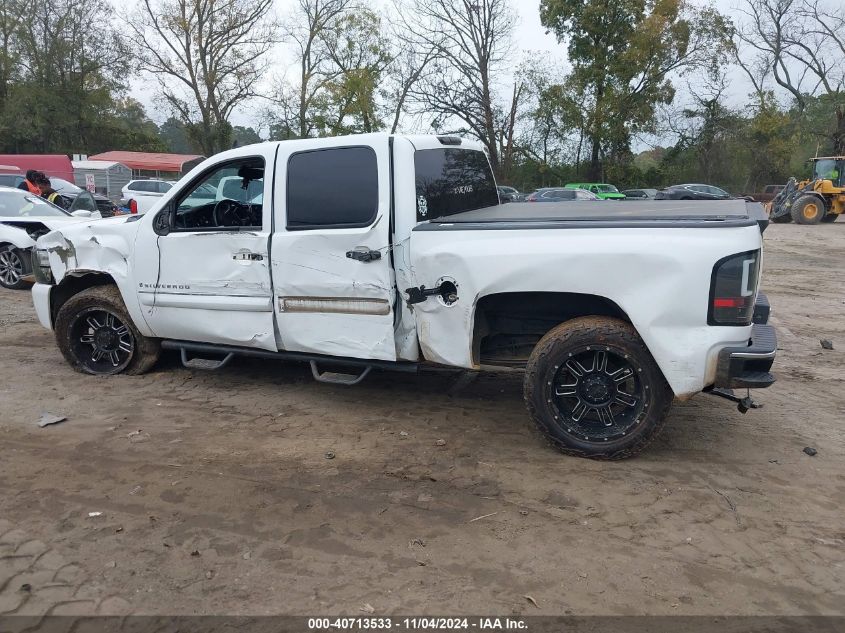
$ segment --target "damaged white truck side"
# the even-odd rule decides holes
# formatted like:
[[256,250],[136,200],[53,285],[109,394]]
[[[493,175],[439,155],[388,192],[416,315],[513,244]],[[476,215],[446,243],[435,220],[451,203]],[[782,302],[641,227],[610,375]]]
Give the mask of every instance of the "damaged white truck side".
[[529,414],[546,438],[564,453],[601,458],[628,457],[643,448],[661,428],[673,400],[716,388],[761,388],[771,385],[776,342],[764,296],[758,294],[764,216],[759,205],[738,200],[723,202],[652,201],[500,204],[488,159],[478,144],[452,137],[371,135],[256,144],[218,154],[188,173],[147,215],[83,223],[51,232],[38,240],[34,254],[34,302],[41,324],[54,330],[61,353],[75,369],[93,374],[142,373],[152,368],[162,348],[180,350],[186,367],[218,370],[236,355],[308,361],[317,380],[354,385],[373,368],[414,371],[428,364],[475,370],[497,367],[524,368],[524,396]]

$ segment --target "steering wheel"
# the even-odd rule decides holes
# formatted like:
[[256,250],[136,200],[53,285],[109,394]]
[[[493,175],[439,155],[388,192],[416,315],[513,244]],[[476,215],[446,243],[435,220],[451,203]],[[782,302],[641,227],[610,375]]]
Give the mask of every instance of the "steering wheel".
[[216,203],[213,210],[213,218],[215,226],[248,226],[252,223],[250,210],[247,206],[233,200],[224,198]]

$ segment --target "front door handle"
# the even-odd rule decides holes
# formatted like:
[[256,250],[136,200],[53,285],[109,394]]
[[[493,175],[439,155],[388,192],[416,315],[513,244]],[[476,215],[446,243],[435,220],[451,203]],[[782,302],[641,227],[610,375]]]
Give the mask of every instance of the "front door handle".
[[372,250],[364,248],[362,249],[357,249],[346,252],[346,257],[358,261],[365,262],[363,263],[379,260],[381,259],[381,252],[377,250]]

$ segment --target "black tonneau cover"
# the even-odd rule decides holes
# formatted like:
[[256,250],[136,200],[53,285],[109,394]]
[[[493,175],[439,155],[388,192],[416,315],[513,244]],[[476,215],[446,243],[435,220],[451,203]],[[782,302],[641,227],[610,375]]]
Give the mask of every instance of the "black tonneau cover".
[[414,230],[494,230],[548,228],[616,228],[731,227],[759,225],[762,233],[768,223],[768,218],[761,204],[738,199],[719,201],[636,200],[604,201],[566,201],[551,203],[518,202],[493,206],[457,214],[419,224]]

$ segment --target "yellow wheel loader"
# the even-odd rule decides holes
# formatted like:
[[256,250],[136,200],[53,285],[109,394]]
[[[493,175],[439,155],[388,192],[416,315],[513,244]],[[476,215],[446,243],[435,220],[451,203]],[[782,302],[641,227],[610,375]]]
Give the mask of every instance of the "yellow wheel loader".
[[791,177],[786,186],[769,205],[769,217],[772,222],[781,223],[793,221],[799,224],[813,224],[834,222],[841,214],[845,213],[845,155],[834,157],[817,157],[809,160],[813,166],[813,174],[811,179],[799,181]]

